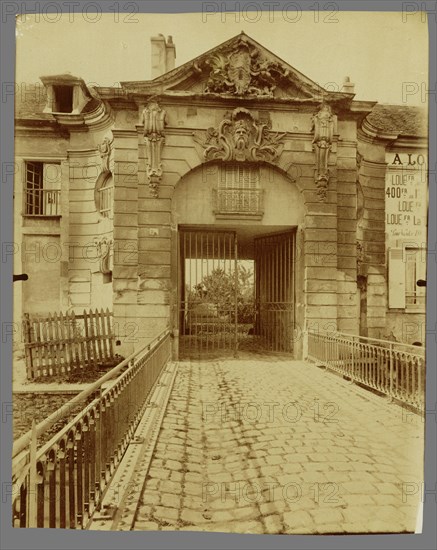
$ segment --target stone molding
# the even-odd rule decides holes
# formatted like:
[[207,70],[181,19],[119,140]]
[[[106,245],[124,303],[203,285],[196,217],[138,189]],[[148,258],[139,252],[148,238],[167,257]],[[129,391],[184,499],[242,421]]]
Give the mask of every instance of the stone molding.
[[322,201],[326,200],[330,174],[328,166],[329,162],[329,157],[332,146],[334,127],[334,122],[331,108],[328,104],[323,103],[317,113],[312,116],[312,129],[314,136],[312,144],[315,155],[315,182],[317,189],[317,193]]

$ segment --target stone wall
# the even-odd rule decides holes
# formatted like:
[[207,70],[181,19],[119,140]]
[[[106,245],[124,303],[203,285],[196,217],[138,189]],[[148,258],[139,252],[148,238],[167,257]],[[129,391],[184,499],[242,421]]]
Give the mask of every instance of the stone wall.
[[[384,337],[386,330],[387,293],[384,214],[385,142],[370,140],[359,130],[356,116],[344,110],[333,116],[333,137],[329,159],[329,184],[324,198],[315,182],[315,158],[312,123],[314,108],[305,106],[296,110],[275,105],[250,108],[252,115],[271,121],[272,132],[284,132],[278,157],[271,163],[260,164],[261,187],[265,189],[265,215],[257,221],[216,219],[212,207],[212,191],[217,185],[219,162],[205,162],[201,142],[207,128],[216,128],[233,106],[219,101],[208,106],[201,102],[174,99],[160,103],[167,115],[162,153],[162,175],[159,182],[158,196],[154,196],[147,174],[148,160],[143,126],[139,123],[144,104],[114,105],[112,126],[104,125],[88,133],[72,132],[69,138],[48,134],[47,139],[38,141],[40,149],[36,151],[31,137],[21,140],[18,153],[21,164],[32,149],[35,159],[50,154],[62,164],[62,217],[43,228],[41,220],[24,221],[19,229],[25,245],[37,235],[57,240],[62,252],[56,267],[52,266],[47,279],[60,281],[50,288],[50,309],[85,309],[113,305],[116,333],[120,353],[127,355],[150,341],[166,327],[175,328],[177,319],[177,226],[199,224],[232,227],[232,223],[255,224],[268,230],[276,226],[297,228],[296,253],[296,305],[298,332],[304,334],[307,329],[330,330]],[[96,205],[96,183],[104,171],[104,161],[99,146],[105,137],[112,140],[111,166],[114,182],[114,219],[101,218]],[[112,282],[102,275],[95,242],[105,237],[114,241]],[[26,296],[35,293],[30,283]],[[22,200],[20,183],[17,193],[18,200]],[[16,271],[21,273],[25,267],[17,264]],[[33,307],[31,298],[26,298],[29,307]],[[393,326],[399,323],[390,315]]]
[[368,143],[365,139],[360,139],[358,149],[361,156],[361,164],[358,176],[362,198],[362,215],[359,223],[358,232],[359,241],[362,246],[362,256],[360,264],[359,275],[364,278],[367,306],[366,322],[367,326],[367,336],[382,339],[386,329],[387,290],[386,271],[385,242],[385,174],[386,168],[384,143]]
[[[120,333],[123,349],[132,351],[139,341],[144,342],[151,339],[176,318],[177,300],[176,245],[178,224],[221,224],[213,217],[210,192],[217,167],[203,163],[201,150],[193,137],[196,133],[218,124],[226,113],[225,108],[208,109],[197,105],[185,106],[162,103],[168,118],[162,155],[163,171],[159,187],[159,198],[152,198],[146,175],[147,154],[141,125],[137,126],[135,135],[126,120],[131,119],[134,113],[122,120],[121,127],[113,130],[115,141],[116,186],[114,224],[114,238],[119,247],[123,243],[133,249],[128,254],[119,254],[114,263],[114,311],[120,327],[135,323],[136,337],[134,342],[128,342],[128,332]],[[288,217],[281,214],[285,208],[281,204],[284,191],[271,175],[269,167],[263,177],[273,181],[263,185],[266,190],[266,214],[259,224],[272,225],[284,224],[299,227],[297,259],[297,295],[299,330],[303,332],[307,328],[333,329],[337,326],[337,287],[347,281],[338,281],[337,250],[339,243],[337,219],[337,139],[333,145],[330,160],[331,179],[326,201],[321,201],[314,182],[314,155],[312,145],[311,120],[312,110],[306,109],[302,112],[274,111],[271,115],[273,131],[288,131],[277,165],[297,197],[302,197],[299,216],[290,210]],[[353,145],[340,146],[343,155],[341,177],[345,189],[355,181]],[[197,195],[188,201],[191,191],[185,189],[181,200],[181,190],[188,180]],[[342,310],[345,319],[352,319],[351,309],[348,303]],[[346,259],[340,267],[355,273],[350,261]],[[342,250],[345,258],[353,252],[345,241]],[[348,205],[345,198],[344,216],[347,216]]]

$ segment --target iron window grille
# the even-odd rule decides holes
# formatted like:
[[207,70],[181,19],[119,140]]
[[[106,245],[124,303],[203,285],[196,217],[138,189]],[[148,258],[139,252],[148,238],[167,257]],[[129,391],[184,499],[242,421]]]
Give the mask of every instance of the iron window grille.
[[226,165],[220,168],[219,175],[218,188],[213,190],[213,203],[215,214],[243,214],[257,216],[262,216],[264,209],[263,199],[264,197],[264,190],[260,189],[260,182],[259,167],[252,165]]
[[99,209],[101,216],[113,219],[113,195],[114,185],[113,178],[110,173],[103,183],[99,190]]
[[27,161],[25,168],[25,205],[24,212],[26,216],[39,217],[55,217],[61,215],[60,198],[60,164],[37,162],[31,162]]

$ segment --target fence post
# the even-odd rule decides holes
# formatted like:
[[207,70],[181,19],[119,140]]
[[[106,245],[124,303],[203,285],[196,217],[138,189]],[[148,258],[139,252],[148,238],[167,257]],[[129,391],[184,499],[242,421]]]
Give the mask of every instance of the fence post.
[[84,326],[84,331],[86,355],[87,356],[83,366],[86,367],[92,367],[94,363],[94,358],[92,352],[92,347],[90,339],[91,339],[91,333],[90,324],[92,323],[92,319],[90,319],[85,309],[83,310]]
[[95,331],[96,345],[98,358],[97,362],[96,367],[100,364],[104,362],[104,355],[102,349],[102,336],[100,328],[100,324],[101,316],[97,308],[95,310],[94,320],[95,322]]
[[32,430],[29,453],[29,509],[29,516],[28,527],[30,528],[37,527],[37,475],[36,452],[37,448],[36,425],[35,417],[32,421]]
[[22,322],[24,337],[25,356],[26,366],[26,373],[28,379],[32,379],[34,376],[33,370],[32,349],[30,345],[32,341],[31,334],[31,330],[30,317],[28,313],[25,313],[23,323]]
[[355,380],[355,337],[356,336],[352,335],[352,340],[351,345],[352,349],[351,360],[351,378],[354,382]]
[[393,377],[394,373],[393,364],[393,343],[390,343],[389,348],[390,359],[389,364],[389,376],[390,380],[389,385],[389,391],[390,399],[392,402],[394,397],[393,392]]
[[108,308],[106,308],[105,316],[107,324],[108,343],[109,349],[109,357],[112,359],[114,356],[113,335],[114,337],[113,330],[114,332],[113,326],[113,322],[111,326],[111,314]]

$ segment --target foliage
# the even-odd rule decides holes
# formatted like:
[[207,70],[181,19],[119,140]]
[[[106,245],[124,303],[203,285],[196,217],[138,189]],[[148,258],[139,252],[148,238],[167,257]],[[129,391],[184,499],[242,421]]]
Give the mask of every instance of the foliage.
[[228,272],[221,268],[217,268],[203,278],[201,282],[194,287],[191,291],[187,288],[189,310],[199,304],[206,303],[214,305],[219,316],[229,316],[229,319],[233,320],[235,315],[235,299],[237,303],[237,318],[239,323],[253,323],[254,315],[254,302],[253,271],[242,265],[238,265],[237,272],[237,279],[235,276],[235,271]]

